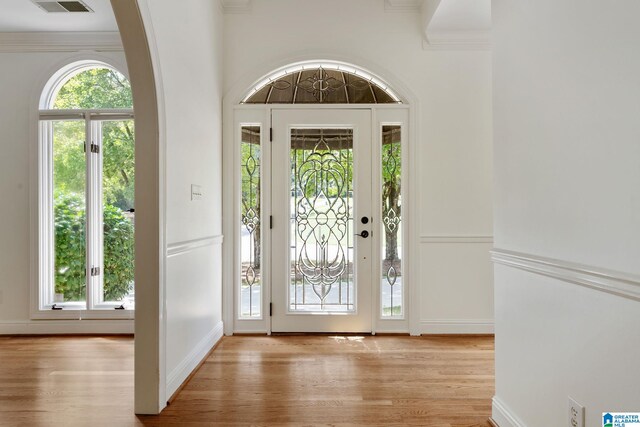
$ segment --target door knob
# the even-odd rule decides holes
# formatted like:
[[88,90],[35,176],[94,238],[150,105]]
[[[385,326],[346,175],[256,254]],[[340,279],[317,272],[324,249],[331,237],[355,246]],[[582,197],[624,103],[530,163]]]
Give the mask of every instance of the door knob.
[[367,224],[369,222],[369,218],[365,216],[364,215],[361,219],[361,223],[363,224]]
[[363,238],[367,238],[369,236],[369,232],[367,230],[363,230],[362,232],[358,234],[357,232],[356,235],[361,237]]

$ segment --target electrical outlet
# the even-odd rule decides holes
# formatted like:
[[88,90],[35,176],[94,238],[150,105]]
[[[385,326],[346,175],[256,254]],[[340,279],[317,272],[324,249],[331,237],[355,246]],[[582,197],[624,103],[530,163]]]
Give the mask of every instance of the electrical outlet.
[[203,195],[202,188],[200,185],[191,184],[191,200],[198,200],[202,199]]
[[568,398],[568,427],[585,427],[584,421],[585,415],[585,408],[577,402],[570,395]]

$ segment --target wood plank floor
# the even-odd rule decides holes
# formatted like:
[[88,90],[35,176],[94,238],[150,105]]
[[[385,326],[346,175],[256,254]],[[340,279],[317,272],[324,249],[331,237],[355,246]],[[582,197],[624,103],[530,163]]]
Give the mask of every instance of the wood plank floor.
[[131,426],[270,425],[383,426],[417,425],[422,426],[487,426],[494,392],[493,337],[287,336],[271,337],[226,337],[161,416],[133,416],[133,340],[120,337],[84,337],[0,338],[0,426]]

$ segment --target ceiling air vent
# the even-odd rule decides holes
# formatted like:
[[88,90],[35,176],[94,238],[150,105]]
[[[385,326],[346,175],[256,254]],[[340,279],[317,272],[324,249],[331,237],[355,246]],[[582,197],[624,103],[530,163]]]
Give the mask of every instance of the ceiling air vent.
[[50,13],[65,12],[93,12],[93,10],[86,5],[83,1],[63,1],[41,0],[32,0],[32,2],[45,11]]

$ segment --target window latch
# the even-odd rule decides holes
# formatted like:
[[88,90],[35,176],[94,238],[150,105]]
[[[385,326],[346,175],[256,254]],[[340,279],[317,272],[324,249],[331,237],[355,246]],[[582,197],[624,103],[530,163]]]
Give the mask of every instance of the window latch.
[[119,305],[121,306],[114,307],[115,310],[125,310],[124,304]]
[[55,304],[54,304],[51,306],[51,310],[62,310],[63,308],[64,307],[58,306]]
[[100,267],[92,267],[90,270],[90,276],[99,276],[100,274]]

